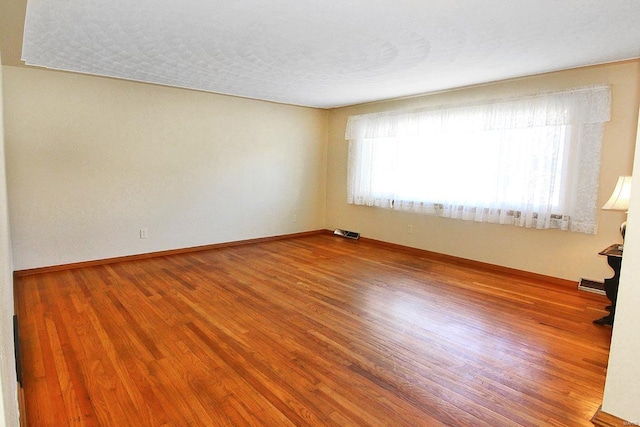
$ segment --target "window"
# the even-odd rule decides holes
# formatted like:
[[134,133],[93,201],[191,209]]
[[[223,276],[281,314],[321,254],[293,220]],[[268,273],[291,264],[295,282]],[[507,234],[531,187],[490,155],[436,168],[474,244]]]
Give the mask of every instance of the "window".
[[610,88],[605,86],[490,102],[480,105],[468,105],[403,112],[381,113],[349,117],[345,138],[349,141],[348,203],[360,205],[384,207],[419,212],[447,217],[544,229],[553,228],[590,233],[597,232],[597,200],[601,143],[604,123],[609,120]]

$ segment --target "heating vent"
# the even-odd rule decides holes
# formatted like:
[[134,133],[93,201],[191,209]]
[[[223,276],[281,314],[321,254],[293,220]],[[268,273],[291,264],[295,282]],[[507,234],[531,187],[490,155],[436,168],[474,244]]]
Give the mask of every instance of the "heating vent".
[[581,278],[581,279],[578,285],[578,289],[585,291],[599,294],[606,295],[604,288],[604,283],[587,279]]
[[336,229],[335,229],[333,234],[337,235],[351,239],[358,240],[360,236],[360,233],[355,232],[346,230]]
[[22,388],[22,373],[21,358],[22,360],[21,352],[19,332],[18,318],[17,315],[13,315],[14,341],[14,347],[15,365],[16,371],[17,381]]

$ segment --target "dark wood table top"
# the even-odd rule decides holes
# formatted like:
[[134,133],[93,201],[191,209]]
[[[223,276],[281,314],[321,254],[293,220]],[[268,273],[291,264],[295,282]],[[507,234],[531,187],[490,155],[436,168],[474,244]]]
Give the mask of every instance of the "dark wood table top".
[[613,244],[608,247],[600,252],[599,251],[599,255],[611,256],[618,257],[622,257],[623,253],[623,245],[619,244]]

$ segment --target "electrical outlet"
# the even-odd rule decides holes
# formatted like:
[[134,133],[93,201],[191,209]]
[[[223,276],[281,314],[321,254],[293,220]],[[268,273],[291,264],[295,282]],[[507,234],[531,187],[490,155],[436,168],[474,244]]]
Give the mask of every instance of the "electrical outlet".
[[292,217],[292,221],[293,223],[297,223],[298,219],[297,215],[293,215]]
[[144,228],[145,229],[140,229],[140,239],[144,239],[148,238],[148,229]]
[[413,234],[413,225],[408,225],[407,228],[407,233],[409,234]]

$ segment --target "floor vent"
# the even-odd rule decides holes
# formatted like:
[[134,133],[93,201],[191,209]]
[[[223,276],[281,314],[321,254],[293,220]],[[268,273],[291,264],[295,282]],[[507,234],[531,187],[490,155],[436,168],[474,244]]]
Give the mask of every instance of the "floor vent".
[[17,381],[22,388],[22,369],[21,362],[22,358],[21,351],[19,331],[18,318],[14,313],[13,317],[14,339],[14,347],[15,365],[16,371]]
[[337,235],[351,239],[358,240],[360,237],[360,233],[344,230],[339,229],[335,229],[333,234]]
[[578,289],[585,291],[599,294],[606,295],[604,288],[604,283],[587,279],[581,278],[581,279],[578,285]]

